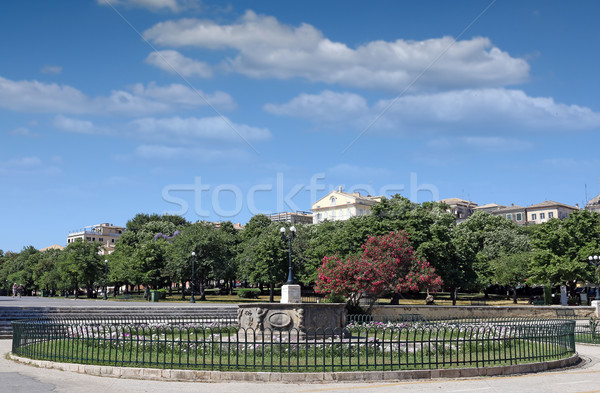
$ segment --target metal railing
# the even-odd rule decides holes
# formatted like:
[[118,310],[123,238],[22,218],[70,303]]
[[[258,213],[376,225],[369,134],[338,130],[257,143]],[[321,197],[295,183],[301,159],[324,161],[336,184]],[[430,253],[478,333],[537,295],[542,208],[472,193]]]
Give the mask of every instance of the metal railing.
[[135,318],[109,317],[78,319],[74,318],[23,320],[13,322],[13,354],[36,359],[87,364],[178,369],[307,372],[370,370],[430,369],[453,367],[480,367],[544,361],[570,357],[575,351],[574,332],[575,322],[562,320],[479,320],[378,322],[373,320],[358,322],[356,317],[343,329],[292,330],[282,331],[241,329],[229,318],[196,318],[183,316],[175,318]]

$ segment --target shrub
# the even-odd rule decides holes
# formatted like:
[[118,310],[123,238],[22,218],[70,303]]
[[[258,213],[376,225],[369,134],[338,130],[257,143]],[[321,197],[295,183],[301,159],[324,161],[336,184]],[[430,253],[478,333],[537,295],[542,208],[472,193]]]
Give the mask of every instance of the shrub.
[[261,293],[260,289],[256,288],[245,288],[241,289],[237,289],[237,296],[240,298],[253,299],[257,299]]

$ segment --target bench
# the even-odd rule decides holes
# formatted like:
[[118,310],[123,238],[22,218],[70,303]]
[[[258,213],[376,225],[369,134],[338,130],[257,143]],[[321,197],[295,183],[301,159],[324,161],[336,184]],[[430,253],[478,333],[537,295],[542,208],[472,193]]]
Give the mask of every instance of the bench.
[[570,309],[559,309],[555,310],[557,318],[574,319],[576,318],[575,311],[576,310]]

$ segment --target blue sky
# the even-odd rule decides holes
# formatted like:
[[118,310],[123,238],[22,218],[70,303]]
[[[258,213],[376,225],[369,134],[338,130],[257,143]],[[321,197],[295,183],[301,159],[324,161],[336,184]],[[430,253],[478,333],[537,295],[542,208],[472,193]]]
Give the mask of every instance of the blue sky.
[[600,192],[598,155],[600,116],[598,65],[600,26],[595,22],[600,10],[598,2],[536,1],[436,1],[220,2],[185,0],[13,1],[0,3],[0,249],[17,251],[29,244],[39,248],[65,241],[68,231],[107,221],[121,226],[138,212],[180,213],[190,220],[227,220],[244,223],[255,213],[310,209],[311,202],[337,186],[374,194],[401,194],[421,202],[435,198],[462,197],[476,202],[529,205],[550,199],[569,204],[585,203],[587,185],[588,199]]

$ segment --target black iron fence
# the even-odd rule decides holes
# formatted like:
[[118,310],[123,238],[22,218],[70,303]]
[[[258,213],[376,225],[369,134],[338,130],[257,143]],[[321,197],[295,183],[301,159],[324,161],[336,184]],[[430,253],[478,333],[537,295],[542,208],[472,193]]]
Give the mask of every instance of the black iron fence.
[[225,318],[138,318],[104,318],[23,320],[13,322],[13,354],[36,359],[87,364],[141,367],[219,370],[308,372],[321,371],[428,369],[455,367],[480,367],[544,361],[569,357],[575,352],[574,332],[575,322],[563,320],[482,320],[426,321],[422,320],[388,321],[360,321],[352,316],[345,329],[270,331],[259,331],[239,329],[235,321]]

